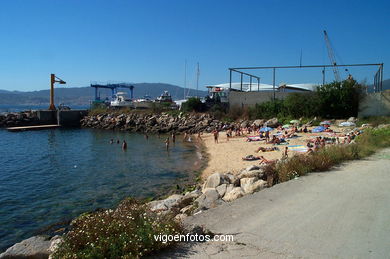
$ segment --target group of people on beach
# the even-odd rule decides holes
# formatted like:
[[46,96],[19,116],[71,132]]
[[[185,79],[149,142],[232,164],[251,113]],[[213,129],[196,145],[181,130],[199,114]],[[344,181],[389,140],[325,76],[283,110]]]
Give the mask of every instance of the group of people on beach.
[[[247,141],[265,141],[265,144],[270,144],[273,146],[267,147],[261,146],[255,150],[256,153],[261,152],[267,152],[278,151],[279,149],[276,145],[289,144],[288,139],[298,137],[297,133],[315,133],[306,126],[299,128],[296,126],[291,127],[290,129],[286,129],[280,126],[275,129],[277,132],[271,135],[269,131],[273,129],[267,129],[267,131],[261,131],[261,129],[258,130],[258,136],[254,140],[248,137]],[[330,130],[330,125],[324,125],[324,129],[323,132],[329,136],[317,136],[306,141],[306,152],[303,147],[303,154],[309,155],[317,151],[326,147],[326,145],[337,144],[348,144],[352,143],[357,135],[361,134],[361,131],[358,130],[352,131],[346,134],[336,134],[331,128]],[[267,159],[263,156],[249,155],[241,159],[251,161],[255,160],[259,160],[260,164],[265,164],[276,163],[280,159],[275,159],[271,160]],[[282,155],[281,161],[286,160],[288,157],[289,149],[287,145],[283,150]],[[246,129],[248,133],[251,130]]]

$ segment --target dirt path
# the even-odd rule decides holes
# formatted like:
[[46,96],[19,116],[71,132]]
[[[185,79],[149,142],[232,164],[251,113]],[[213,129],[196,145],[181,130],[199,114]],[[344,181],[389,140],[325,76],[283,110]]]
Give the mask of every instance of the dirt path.
[[216,242],[202,243],[196,243],[186,247],[170,256],[197,258],[233,258],[237,257],[254,258],[336,258],[389,258],[390,248],[390,149],[386,149],[367,160],[351,162],[333,171],[324,173],[317,173],[281,184],[197,215],[189,218],[185,223],[190,224],[203,225],[214,233],[229,234],[234,234],[234,242],[220,243]]

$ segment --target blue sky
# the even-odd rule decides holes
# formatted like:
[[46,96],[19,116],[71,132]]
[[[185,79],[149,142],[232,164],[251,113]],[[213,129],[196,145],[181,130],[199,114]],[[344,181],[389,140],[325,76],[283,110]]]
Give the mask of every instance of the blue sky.
[[[91,81],[163,82],[182,86],[184,81],[184,64],[187,59],[187,86],[195,87],[195,68],[198,61],[201,69],[200,85],[223,83],[229,80],[228,67],[282,65],[299,65],[300,54],[302,49],[302,65],[329,63],[322,30],[326,29],[337,54],[338,63],[384,63],[384,79],[389,78],[390,47],[390,1],[273,1],[237,0],[233,1],[201,0],[169,0],[119,1],[33,0],[1,0],[0,5],[0,89],[13,90],[39,90],[49,88],[49,73],[55,73],[69,83],[66,87],[88,86]],[[317,70],[277,71],[277,82],[302,83],[321,81],[321,71]],[[358,79],[371,81],[374,73],[372,69],[350,69],[351,73]],[[271,73],[257,72],[264,83],[272,83]],[[326,75],[331,81],[332,75],[330,70]]]

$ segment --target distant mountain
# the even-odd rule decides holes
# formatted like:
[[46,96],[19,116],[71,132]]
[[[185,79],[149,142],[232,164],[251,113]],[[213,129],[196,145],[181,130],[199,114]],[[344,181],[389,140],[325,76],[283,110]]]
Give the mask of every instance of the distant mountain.
[[[390,79],[385,79],[387,80],[383,80],[382,85],[382,89],[385,90],[389,90],[390,88]],[[369,94],[370,93],[374,91],[373,85],[370,85],[368,89]]]
[[[5,105],[41,105],[48,104],[50,91],[48,90],[33,91],[29,92],[12,91],[0,90],[0,104]],[[196,90],[192,89],[186,89],[186,91],[181,87],[173,85],[161,83],[134,83],[134,98],[140,98],[145,95],[149,95],[153,98],[160,96],[164,91],[168,91],[172,96],[173,99],[183,99],[185,91],[187,96],[196,96]],[[88,87],[61,87],[55,89],[55,104],[63,103],[66,105],[88,105],[94,98],[94,88]],[[111,89],[98,89],[101,100],[111,96]],[[198,91],[198,96],[203,97],[207,95],[207,91]],[[130,97],[129,89],[120,89],[119,87],[118,91],[127,91]]]

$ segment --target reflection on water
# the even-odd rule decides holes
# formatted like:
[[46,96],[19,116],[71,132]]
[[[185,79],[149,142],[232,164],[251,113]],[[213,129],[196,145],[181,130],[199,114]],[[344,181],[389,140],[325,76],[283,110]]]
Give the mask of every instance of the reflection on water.
[[[130,196],[143,197],[154,196],[158,192],[169,189],[178,179],[187,177],[193,166],[197,161],[196,150],[194,146],[177,142],[171,146],[169,151],[165,150],[164,138],[159,139],[151,135],[147,141],[142,135],[119,132],[83,129],[58,129],[31,132],[10,133],[0,129],[0,249],[30,236],[37,230],[50,224],[71,218],[83,212],[101,207],[111,207],[125,197]],[[124,139],[129,144],[126,151],[122,151],[121,144]],[[120,139],[120,144],[109,144],[112,137],[115,141]]]

